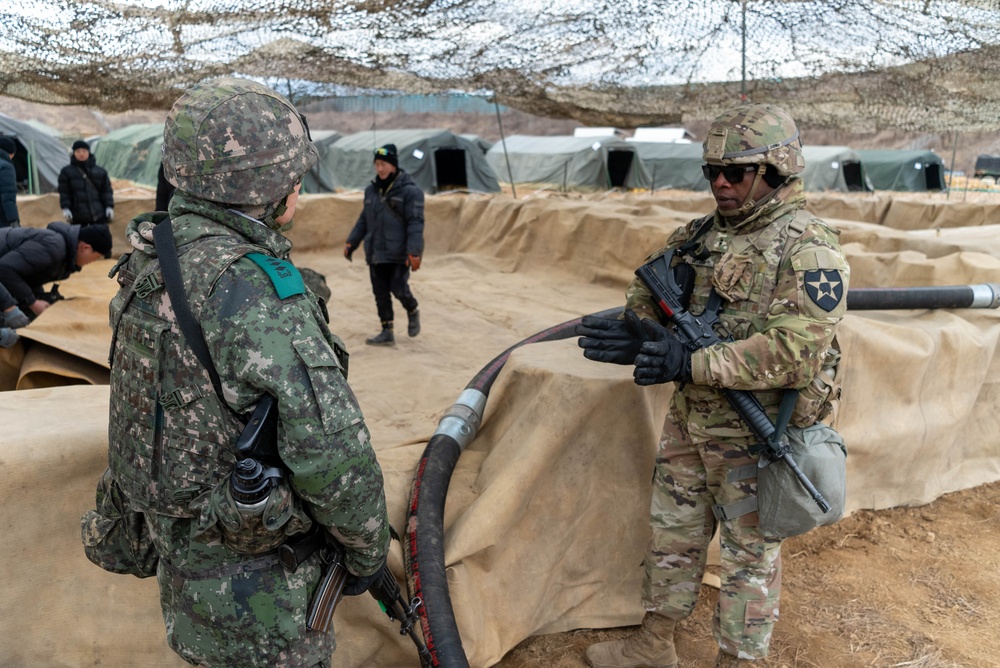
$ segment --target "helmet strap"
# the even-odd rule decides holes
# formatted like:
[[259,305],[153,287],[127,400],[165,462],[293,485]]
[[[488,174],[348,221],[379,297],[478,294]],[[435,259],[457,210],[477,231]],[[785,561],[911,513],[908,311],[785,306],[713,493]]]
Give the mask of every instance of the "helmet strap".
[[738,209],[730,211],[719,210],[718,213],[725,218],[740,218],[750,213],[760,202],[753,199],[754,193],[761,182],[766,171],[767,165],[763,163],[757,165],[754,180],[741,207]]
[[288,195],[286,195],[277,205],[273,212],[261,221],[269,228],[278,232],[283,232],[292,229],[293,221],[289,221],[283,225],[277,223],[276,219],[282,216],[287,210],[287,203]]

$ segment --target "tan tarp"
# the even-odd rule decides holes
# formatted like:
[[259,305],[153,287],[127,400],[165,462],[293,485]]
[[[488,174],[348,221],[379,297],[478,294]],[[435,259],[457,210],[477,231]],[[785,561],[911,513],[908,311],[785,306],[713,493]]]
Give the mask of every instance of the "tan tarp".
[[[577,628],[630,624],[639,620],[638,591],[653,451],[670,389],[635,387],[626,368],[587,362],[571,340],[526,346],[514,352],[492,390],[481,432],[458,462],[446,505],[446,559],[456,619],[472,666],[489,666],[528,635]],[[631,270],[677,226],[704,208],[703,200],[674,197],[607,199],[429,196],[426,260],[412,282],[425,327],[415,340],[401,334],[392,350],[362,344],[378,327],[365,264],[345,262],[339,249],[361,205],[358,195],[305,197],[292,232],[298,264],[326,273],[333,295],[330,308],[333,325],[351,348],[351,382],[365,411],[386,477],[392,524],[402,529],[413,469],[438,420],[477,371],[502,350],[553,324],[619,304]],[[99,384],[0,392],[0,456],[7,478],[0,490],[0,521],[7,546],[0,558],[0,664],[7,666],[184,666],[166,647],[154,582],[104,573],[83,558],[77,518],[89,507],[106,457],[107,387]],[[838,424],[849,445],[849,510],[925,503],[944,493],[999,479],[1000,387],[1000,312],[978,311],[853,312],[845,319],[840,338],[845,350],[845,399]],[[998,225],[913,232],[842,220],[846,204],[830,216],[842,232],[857,286],[980,283],[1000,278],[1000,229]],[[79,367],[63,372],[58,357],[73,358],[86,370],[107,369],[107,302],[116,285],[105,277],[111,260],[88,267],[59,286],[67,297],[25,330],[33,371],[20,377],[22,385],[44,386],[64,372],[69,384],[90,379]],[[337,666],[416,665],[412,649],[367,596],[347,600],[337,612]],[[22,363],[16,348],[0,359],[0,382]],[[51,200],[38,199],[32,225],[50,221]],[[142,210],[149,201],[122,203],[120,210]],[[400,548],[395,544],[392,562],[401,575]],[[47,358],[40,344],[62,351]]]

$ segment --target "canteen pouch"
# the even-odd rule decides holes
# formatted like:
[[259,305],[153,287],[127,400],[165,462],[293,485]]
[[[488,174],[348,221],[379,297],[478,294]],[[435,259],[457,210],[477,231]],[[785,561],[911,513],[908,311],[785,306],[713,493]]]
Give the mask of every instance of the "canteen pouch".
[[785,538],[802,534],[816,527],[833,524],[843,517],[846,497],[846,447],[840,434],[824,423],[817,423],[805,428],[789,425],[786,432],[791,448],[791,456],[802,471],[829,503],[831,509],[824,514],[784,461],[769,461],[762,457],[761,462],[764,466],[757,470],[758,526],[761,533],[768,538]]

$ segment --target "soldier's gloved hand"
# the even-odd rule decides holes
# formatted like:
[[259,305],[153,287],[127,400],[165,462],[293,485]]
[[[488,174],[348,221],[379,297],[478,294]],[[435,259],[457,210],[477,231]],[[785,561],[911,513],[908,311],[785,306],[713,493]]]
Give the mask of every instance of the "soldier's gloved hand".
[[584,316],[575,331],[581,337],[578,341],[578,346],[584,349],[584,356],[588,359],[610,363],[628,365],[633,364],[641,346],[648,338],[642,328],[638,315],[631,308],[624,311],[624,320],[602,318],[591,316]]
[[421,256],[417,255],[409,255],[408,253],[406,264],[410,267],[413,272],[418,271],[421,265]]
[[349,244],[345,244],[344,251],[344,256],[348,261],[352,261],[352,255],[356,248]]
[[15,306],[10,308],[10,310],[4,311],[3,315],[2,324],[7,327],[14,329],[16,329],[27,326],[30,322],[30,319],[19,307]]
[[354,596],[362,594],[369,590],[376,582],[378,582],[388,568],[386,561],[384,559],[381,565],[373,574],[366,576],[356,576],[348,571],[343,590],[343,594],[347,596]]
[[113,207],[107,207],[105,212],[107,220],[109,221],[113,221],[114,217],[114,211]]
[[691,381],[691,352],[664,327],[657,322],[647,319],[642,321],[642,327],[650,340],[642,344],[639,353],[635,359],[635,369],[633,373],[635,383],[642,386],[665,383],[676,380],[686,382]]
[[64,218],[67,222],[72,223],[73,217],[72,211],[71,210],[67,208],[68,209],[62,209],[62,213],[64,217]]

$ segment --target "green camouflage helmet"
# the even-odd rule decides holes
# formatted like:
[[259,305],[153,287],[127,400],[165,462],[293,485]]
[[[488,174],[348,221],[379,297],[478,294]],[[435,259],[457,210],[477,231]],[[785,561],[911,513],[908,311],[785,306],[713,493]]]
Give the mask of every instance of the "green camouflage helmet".
[[786,177],[801,173],[805,166],[799,134],[794,121],[786,111],[770,105],[751,104],[739,106],[719,116],[712,124],[703,146],[703,158],[707,164],[738,165],[770,164],[774,166],[779,174]]
[[196,85],[184,93],[174,104],[166,119],[163,144],[163,166],[167,180],[181,190],[210,201],[238,205],[263,205],[278,202],[291,193],[295,185],[318,160],[318,153],[298,112],[284,97],[264,85],[246,79],[222,78]]

